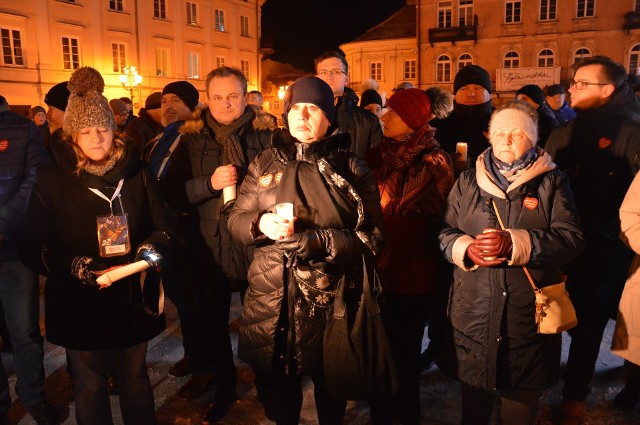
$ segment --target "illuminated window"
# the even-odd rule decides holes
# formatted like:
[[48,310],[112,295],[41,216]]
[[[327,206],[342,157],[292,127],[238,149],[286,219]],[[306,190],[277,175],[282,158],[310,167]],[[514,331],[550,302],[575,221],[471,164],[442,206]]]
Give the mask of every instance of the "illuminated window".
[[555,64],[555,55],[552,50],[548,49],[544,49],[539,53],[538,58],[538,67],[553,67]]
[[154,18],[165,19],[166,19],[166,0],[154,0]]
[[436,83],[446,83],[451,82],[451,66],[452,68],[451,59],[448,55],[442,55],[437,58],[436,65]]
[[595,0],[577,0],[577,6],[576,17],[580,18],[589,17],[595,17]]
[[416,60],[404,60],[404,68],[403,79],[406,80],[416,79],[416,75],[417,73],[416,69],[417,67]]
[[503,67],[506,68],[519,68],[520,64],[520,58],[518,53],[514,51],[510,51],[505,54],[504,58]]
[[121,73],[126,66],[126,48],[125,44],[119,43],[112,43],[112,52],[113,72]]
[[249,18],[246,16],[241,16],[240,18],[241,36],[248,37],[249,37]]
[[156,48],[156,76],[165,76],[163,77],[169,76],[169,50],[165,48]]
[[3,64],[5,65],[24,66],[22,43],[21,42],[21,30],[2,27],[0,30],[0,35],[2,40],[3,58]]
[[380,62],[371,62],[370,65],[370,78],[371,78],[377,81],[381,81],[382,79],[382,63]]
[[225,15],[223,10],[216,9],[214,13],[215,17],[215,31],[220,32],[224,32],[225,30]]
[[247,60],[241,60],[241,70],[242,72],[245,76],[248,81],[250,80],[250,68],[249,61]]
[[66,70],[74,70],[80,67],[79,47],[79,43],[78,39],[69,37],[62,37],[63,68]]
[[186,2],[186,24],[190,26],[197,26],[197,4],[192,2]]
[[465,54],[460,55],[457,62],[457,71],[459,71],[463,68],[468,65],[470,65],[473,63],[471,54],[463,53]]
[[225,64],[225,58],[222,56],[217,56],[216,59],[216,67],[223,67]]
[[450,28],[452,25],[452,1],[439,1],[438,4],[437,17],[438,15],[438,28]]
[[505,5],[505,23],[516,23],[521,22],[521,1],[507,1]]
[[199,54],[196,52],[188,52],[188,72],[187,77],[190,79],[199,79]]
[[539,17],[540,21],[556,20],[556,0],[540,0],[540,12]]
[[473,0],[460,0],[459,5],[458,12],[459,26],[469,26],[473,25]]

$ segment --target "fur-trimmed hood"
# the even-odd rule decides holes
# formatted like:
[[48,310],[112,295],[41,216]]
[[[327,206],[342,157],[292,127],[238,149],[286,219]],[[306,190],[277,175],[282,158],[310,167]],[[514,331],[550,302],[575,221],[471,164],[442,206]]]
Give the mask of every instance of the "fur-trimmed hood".
[[[180,129],[180,134],[196,134],[202,131],[205,126],[205,118],[208,111],[208,106],[203,104],[199,104],[191,115],[191,117],[185,121],[184,125]],[[253,105],[247,105],[246,108],[250,108],[254,112],[253,127],[256,130],[269,130],[273,131],[277,128],[273,122],[269,114],[261,110],[257,107]]]

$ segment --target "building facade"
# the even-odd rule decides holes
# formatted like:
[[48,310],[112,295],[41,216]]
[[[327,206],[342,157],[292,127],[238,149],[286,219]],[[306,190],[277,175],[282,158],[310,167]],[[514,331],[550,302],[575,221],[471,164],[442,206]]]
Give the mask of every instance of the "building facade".
[[[167,84],[176,80],[188,80],[203,93],[205,89],[205,77],[210,70],[221,65],[233,66],[241,69],[247,77],[250,90],[260,88],[260,7],[266,0],[29,0],[13,1],[3,0],[0,4],[0,32],[3,53],[0,59],[0,94],[4,95],[12,106],[28,106],[43,105],[44,96],[52,86],[69,78],[74,69],[83,66],[91,66],[100,71],[105,80],[105,95],[108,99],[132,95],[137,108],[151,92],[161,90]],[[135,67],[142,80],[132,91],[123,85],[120,78],[125,68]]]
[[537,84],[543,87],[548,84],[561,83],[568,85],[572,78],[572,64],[588,56],[605,55],[624,65],[630,73],[638,74],[640,55],[640,1],[633,0],[418,0],[418,4],[419,86],[440,85],[450,89],[457,70],[470,63],[484,67],[491,74],[495,96],[513,97],[513,91],[525,84]]

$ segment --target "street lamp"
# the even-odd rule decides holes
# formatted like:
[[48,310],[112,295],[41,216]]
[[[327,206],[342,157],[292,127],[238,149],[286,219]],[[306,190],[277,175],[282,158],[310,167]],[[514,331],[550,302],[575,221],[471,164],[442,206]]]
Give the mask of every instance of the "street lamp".
[[279,87],[277,95],[280,100],[283,100],[287,89],[288,89],[289,86],[288,85],[286,86],[281,86]]
[[131,101],[134,98],[133,93],[134,88],[141,84],[142,80],[142,76],[138,74],[136,67],[132,66],[130,67],[125,67],[122,73],[119,77],[122,84],[125,89],[129,89]]

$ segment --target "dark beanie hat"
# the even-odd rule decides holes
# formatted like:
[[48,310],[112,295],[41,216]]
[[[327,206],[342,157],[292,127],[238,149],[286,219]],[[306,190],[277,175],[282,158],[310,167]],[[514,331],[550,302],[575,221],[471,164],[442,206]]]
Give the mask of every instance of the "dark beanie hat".
[[324,81],[314,76],[306,76],[298,79],[288,88],[284,99],[285,105],[285,115],[287,115],[291,107],[298,103],[310,103],[315,105],[321,109],[332,125],[335,120],[334,94],[330,86]]
[[199,93],[197,89],[190,83],[186,81],[176,81],[165,86],[162,92],[162,97],[166,94],[174,94],[180,98],[187,106],[193,112],[199,101]]
[[46,110],[41,106],[36,106],[32,108],[31,109],[31,117],[33,118],[36,114],[41,112],[46,114]]
[[49,90],[45,96],[44,101],[47,105],[52,106],[62,111],[65,111],[67,106],[70,93],[68,86],[68,82],[66,81],[55,85]]
[[397,91],[389,98],[387,104],[402,120],[410,128],[415,131],[427,124],[430,119],[432,114],[430,98],[423,90],[416,88],[410,88]]
[[145,109],[147,110],[151,110],[158,109],[161,107],[161,103],[162,93],[160,92],[153,92],[146,98],[145,103]]
[[553,96],[558,94],[562,94],[566,93],[564,87],[560,84],[552,84],[554,85],[549,85],[546,89],[546,95],[549,96]]
[[379,93],[375,90],[371,89],[367,89],[362,93],[360,101],[360,107],[366,107],[367,105],[374,104],[380,105],[382,108],[382,99]]
[[488,72],[480,66],[474,65],[467,65],[460,70],[456,75],[454,81],[454,95],[462,87],[466,85],[473,84],[479,85],[485,88],[490,94],[492,91],[491,80]]
[[543,90],[539,86],[533,84],[525,85],[516,91],[516,95],[523,94],[527,96],[536,103],[538,104],[538,107],[542,106],[546,101],[545,96]]

